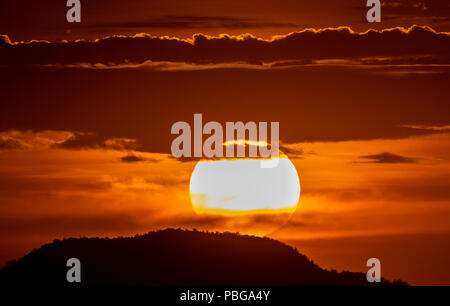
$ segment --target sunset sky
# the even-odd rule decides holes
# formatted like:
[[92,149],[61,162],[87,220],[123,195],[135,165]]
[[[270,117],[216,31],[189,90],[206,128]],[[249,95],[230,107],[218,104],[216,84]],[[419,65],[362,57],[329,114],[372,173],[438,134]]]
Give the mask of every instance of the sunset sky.
[[[283,217],[267,217],[257,231],[292,245],[323,267],[365,272],[367,258],[378,257],[382,264],[382,276],[388,279],[400,279],[415,284],[450,284],[450,269],[446,262],[450,254],[450,3],[446,0],[382,1],[382,23],[367,23],[365,1],[252,1],[174,1],[170,0],[82,1],[82,23],[67,23],[65,1],[21,1],[3,0],[0,4],[0,186],[0,266],[56,238],[88,236],[127,236],[168,227],[193,228],[216,231],[230,230],[228,216],[195,214],[190,199],[189,182],[197,160],[175,159],[170,153],[170,126],[177,121],[192,122],[194,113],[202,113],[205,121],[279,122],[282,148],[297,169],[301,185],[301,197],[297,208],[286,225]],[[249,215],[240,225],[251,231],[259,220]]]

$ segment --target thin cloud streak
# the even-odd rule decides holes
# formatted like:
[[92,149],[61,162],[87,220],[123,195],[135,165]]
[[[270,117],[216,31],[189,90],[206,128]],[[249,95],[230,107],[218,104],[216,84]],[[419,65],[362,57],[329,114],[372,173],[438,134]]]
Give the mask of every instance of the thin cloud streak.
[[151,28],[174,29],[200,29],[223,28],[227,29],[264,28],[294,28],[299,26],[295,23],[279,22],[267,21],[250,18],[241,18],[222,16],[180,16],[168,15],[166,16],[161,16],[142,21],[137,21],[117,22],[87,25],[88,28]]

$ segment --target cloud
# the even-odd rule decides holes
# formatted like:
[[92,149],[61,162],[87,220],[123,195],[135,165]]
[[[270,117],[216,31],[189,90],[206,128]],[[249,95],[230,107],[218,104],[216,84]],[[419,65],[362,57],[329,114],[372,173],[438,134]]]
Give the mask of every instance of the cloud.
[[122,157],[121,158],[120,160],[125,163],[132,163],[143,162],[147,162],[156,163],[161,161],[161,159],[146,157],[138,156],[134,154],[131,153],[127,155]]
[[382,153],[371,155],[360,156],[360,158],[368,160],[364,163],[390,163],[394,164],[401,163],[416,163],[418,159],[406,157],[394,154],[387,152],[383,152],[385,153]]
[[[59,64],[52,66],[58,68],[72,68],[95,69],[102,70],[107,69],[111,70],[116,69],[127,69],[144,68],[148,70],[161,71],[193,71],[219,69],[261,69],[284,68],[288,66],[278,62],[270,63],[251,63],[253,64],[242,62],[216,63],[196,63],[178,62],[158,61],[154,62],[150,60],[147,60],[141,63],[130,63],[128,62],[119,64],[111,63],[106,64],[102,63],[90,64],[92,63],[85,63],[69,64],[61,65]],[[314,61],[309,61],[310,64],[314,64]],[[297,66],[301,65],[299,62]]]
[[0,132],[0,150],[25,150],[42,149],[46,149],[59,142],[62,142],[72,135],[72,133],[67,131],[54,131],[50,130],[38,131],[25,130],[27,131],[19,130],[9,130],[7,131]]
[[445,132],[450,131],[450,125],[440,126],[421,125],[402,125],[402,127],[413,129],[429,131],[441,132]]
[[438,24],[440,20],[445,19],[441,22],[446,22],[445,18],[450,14],[450,7],[447,0],[423,0],[419,1],[401,0],[388,0],[386,1],[382,1],[382,20],[386,21],[389,20],[394,20],[398,22],[404,21],[421,20],[431,20],[434,22],[438,19]]
[[23,147],[21,143],[17,140],[11,138],[3,137],[5,136],[0,136],[0,150],[15,150],[22,149]]
[[142,63],[146,61],[161,62],[180,62],[202,64],[211,64],[241,62],[256,64],[281,61],[304,60],[351,59],[382,57],[404,57],[413,56],[417,57],[415,64],[423,57],[427,56],[426,63],[441,64],[450,64],[450,57],[447,51],[450,47],[450,34],[437,32],[426,26],[414,26],[408,29],[400,28],[385,29],[381,31],[372,30],[358,34],[348,27],[329,28],[317,30],[309,29],[280,36],[276,36],[269,40],[261,39],[248,34],[236,36],[222,35],[215,37],[199,34],[194,35],[192,39],[183,39],[163,37],[156,37],[146,34],[140,34],[133,36],[112,36],[92,41],[58,42],[36,41],[25,43],[11,43],[8,38],[3,38],[4,42],[0,44],[0,51],[4,54],[0,59],[0,64],[11,65],[38,64],[42,65],[97,64],[112,64]]
[[450,7],[447,0],[421,0],[416,1],[404,0],[388,0],[386,1],[382,1],[382,7],[383,13],[389,16],[393,15],[398,16],[406,16],[410,15],[419,16],[447,16],[450,12]]
[[432,18],[433,23],[438,24],[445,23],[449,23],[450,21],[450,17],[436,17]]
[[7,47],[11,45],[12,45],[12,43],[8,36],[6,35],[4,35],[0,34],[0,47],[3,48]]
[[109,138],[92,133],[84,133],[76,132],[66,140],[60,143],[56,143],[52,145],[53,148],[66,149],[100,149],[123,150],[134,150],[140,148],[135,139],[121,138]]
[[135,155],[127,155],[122,157],[121,156],[121,161],[127,163],[141,162],[146,160],[145,158],[139,157]]
[[[0,132],[0,151],[21,150],[57,149],[68,149],[72,150],[93,149],[104,149],[122,151],[134,150],[143,151],[140,143],[135,139],[119,137],[113,137],[100,135],[96,133],[75,132],[59,130],[32,131],[10,130],[8,131]],[[157,162],[157,159],[149,158],[143,158],[135,156],[131,155],[122,157],[122,161],[127,162],[139,161],[139,158],[143,161]]]
[[305,153],[303,149],[301,148],[296,148],[291,145],[292,146],[286,145],[280,145],[279,147],[280,151],[287,155],[290,158],[294,158],[296,159],[301,158],[303,157]]

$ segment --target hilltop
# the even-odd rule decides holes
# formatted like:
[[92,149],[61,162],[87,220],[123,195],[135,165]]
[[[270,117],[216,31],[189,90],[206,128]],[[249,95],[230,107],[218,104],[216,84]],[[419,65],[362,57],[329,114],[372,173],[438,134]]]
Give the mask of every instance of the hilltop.
[[[66,260],[75,257],[81,261],[81,285],[130,285],[151,286],[155,285],[184,286],[224,285],[229,286],[287,286],[310,285],[369,285],[363,273],[329,271],[321,268],[294,248],[274,239],[227,233],[215,233],[174,229],[166,229],[132,237],[104,238],[72,238],[58,240],[34,250],[25,256],[10,263],[0,271],[0,284],[8,284],[73,285],[66,282]],[[382,279],[381,285],[405,284],[399,281],[393,283]]]

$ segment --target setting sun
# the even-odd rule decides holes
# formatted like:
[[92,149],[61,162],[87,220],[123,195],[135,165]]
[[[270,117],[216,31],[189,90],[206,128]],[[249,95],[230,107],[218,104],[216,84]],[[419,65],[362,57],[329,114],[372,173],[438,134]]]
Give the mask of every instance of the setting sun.
[[190,185],[191,198],[194,210],[198,213],[215,213],[229,215],[271,212],[269,213],[293,213],[296,209],[300,194],[300,187],[299,178],[295,167],[287,157],[281,157],[277,167],[271,168],[261,168],[259,159],[235,159],[212,161],[202,161],[198,162],[191,176]]

